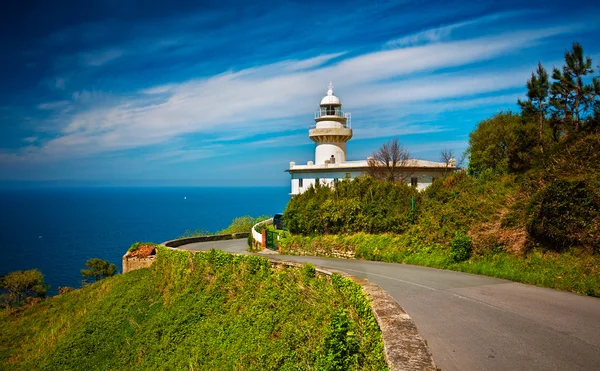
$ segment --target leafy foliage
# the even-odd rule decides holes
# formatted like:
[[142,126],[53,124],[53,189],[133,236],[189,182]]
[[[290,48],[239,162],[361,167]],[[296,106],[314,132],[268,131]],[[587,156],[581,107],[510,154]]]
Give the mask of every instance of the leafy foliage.
[[85,264],[88,269],[81,270],[81,275],[85,277],[94,277],[95,281],[97,281],[102,278],[113,276],[117,271],[116,265],[104,260],[96,258],[91,258]]
[[528,230],[531,235],[545,241],[551,242],[549,246],[560,249],[564,249],[574,245],[581,245],[595,249],[600,252],[600,185],[592,186],[590,181],[579,178],[571,179],[556,179],[538,193],[531,203],[534,210],[528,224]]
[[[336,363],[342,362],[348,370],[386,370],[380,331],[360,286],[343,277],[309,276],[310,268],[271,268],[269,261],[257,256],[232,255],[217,251],[191,253],[158,247],[156,261],[152,267],[105,279],[81,289],[51,298],[28,310],[20,313],[0,312],[3,329],[0,333],[0,369],[184,369],[225,370],[316,369],[320,365],[326,367],[330,354]],[[348,341],[342,338],[344,328],[352,329],[353,334],[346,333]],[[335,354],[342,354],[349,359],[340,360]],[[342,318],[335,315],[341,311],[346,315]]]
[[498,174],[505,174],[519,172],[530,169],[532,160],[532,154],[537,153],[535,127],[530,123],[524,124],[520,115],[510,112],[501,112],[486,120],[480,122],[475,130],[470,133],[468,152],[470,156],[468,168],[470,174],[477,176],[487,169]]
[[288,204],[284,214],[286,225],[290,232],[308,235],[313,234],[329,234],[362,232],[375,233],[382,233],[389,232],[400,233],[406,230],[413,220],[411,209],[412,197],[420,198],[416,189],[403,183],[395,183],[377,180],[366,176],[347,181],[338,182],[334,187],[312,187],[302,194],[294,196]]
[[462,231],[457,231],[451,241],[450,258],[455,262],[461,262],[469,259],[471,255],[472,251],[472,238]]
[[13,306],[22,304],[28,297],[37,298],[44,298],[47,290],[49,286],[45,284],[43,275],[40,271],[36,269],[11,272],[0,278],[0,289],[6,291],[0,297],[0,305],[5,306]]

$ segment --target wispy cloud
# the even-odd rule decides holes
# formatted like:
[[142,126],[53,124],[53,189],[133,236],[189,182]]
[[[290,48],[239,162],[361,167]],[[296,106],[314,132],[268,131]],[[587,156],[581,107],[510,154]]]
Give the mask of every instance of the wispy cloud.
[[[523,84],[523,76],[530,70],[515,70],[507,76],[506,71],[490,70],[474,73],[470,71],[447,73],[436,72],[452,67],[467,65],[499,57],[530,46],[546,38],[569,31],[569,27],[553,27],[544,29],[518,31],[489,36],[374,52],[346,58],[331,64],[325,63],[341,56],[341,53],[323,55],[301,60],[290,60],[189,81],[156,86],[142,90],[133,96],[119,99],[113,104],[92,107],[65,117],[66,121],[55,139],[48,140],[27,155],[48,157],[79,156],[160,143],[192,133],[212,133],[218,136],[230,136],[233,131],[242,137],[301,128],[308,124],[300,120],[290,128],[260,124],[265,121],[304,117],[315,108],[316,98],[325,93],[325,83],[332,79],[343,94],[344,104],[355,109],[385,107],[391,104],[411,103],[454,99],[519,87]],[[429,132],[444,130],[440,127],[416,127],[409,123],[373,124],[363,121],[357,132],[364,137],[388,136],[392,131],[399,133]],[[92,93],[85,91],[73,93],[73,102],[95,102]],[[188,158],[197,158],[220,154],[209,148],[187,153]],[[58,108],[66,102],[55,102],[39,105],[43,109]]]
[[421,45],[425,44],[438,42],[447,40],[455,30],[492,23],[501,20],[514,17],[525,14],[526,12],[520,11],[518,12],[515,11],[511,12],[505,12],[488,15],[437,27],[431,28],[392,40],[388,41],[385,45],[389,47],[401,47]]
[[109,62],[122,56],[125,53],[121,50],[115,49],[111,49],[107,50],[103,50],[98,52],[90,52],[81,54],[81,59],[84,64],[88,66],[101,66]]

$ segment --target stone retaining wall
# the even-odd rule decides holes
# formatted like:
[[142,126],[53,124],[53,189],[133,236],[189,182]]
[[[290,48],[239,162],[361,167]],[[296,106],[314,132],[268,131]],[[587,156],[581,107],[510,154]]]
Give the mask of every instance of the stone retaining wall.
[[122,258],[122,272],[125,273],[135,270],[143,268],[147,268],[151,266],[155,259],[155,255],[143,258],[135,257],[130,256],[127,252]]

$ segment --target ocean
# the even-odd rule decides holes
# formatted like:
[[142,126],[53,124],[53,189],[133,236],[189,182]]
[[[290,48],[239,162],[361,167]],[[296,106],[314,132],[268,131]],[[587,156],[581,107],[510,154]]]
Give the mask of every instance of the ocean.
[[81,188],[36,188],[16,190],[0,190],[0,243],[2,256],[0,260],[0,275],[13,271],[37,268],[44,274],[46,283],[51,285],[48,295],[55,295],[59,286],[80,287],[82,279],[80,272],[87,260],[94,257],[107,260],[121,268],[121,258],[131,244],[137,241],[163,242],[181,236],[187,230],[203,229],[213,232],[227,227],[236,216],[248,216],[271,215],[283,211],[290,198],[289,187],[167,187],[163,188],[143,187],[85,187]]

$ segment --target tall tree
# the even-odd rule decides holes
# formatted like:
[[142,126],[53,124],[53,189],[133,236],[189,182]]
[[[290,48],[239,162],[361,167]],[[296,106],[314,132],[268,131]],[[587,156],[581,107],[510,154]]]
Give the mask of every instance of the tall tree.
[[382,145],[378,150],[374,152],[368,160],[368,164],[367,173],[375,178],[390,181],[403,181],[404,178],[412,175],[407,167],[410,161],[410,153],[399,141],[397,137],[395,137]]
[[527,94],[528,100],[524,101],[518,100],[518,103],[521,107],[524,113],[532,114],[538,116],[539,128],[539,134],[538,143],[542,152],[543,152],[543,130],[545,117],[548,111],[548,101],[550,86],[548,73],[539,61],[536,72],[532,72],[531,78],[527,82],[527,86],[528,90]]
[[591,97],[594,91],[594,87],[590,84],[584,84],[583,77],[593,72],[591,57],[583,57],[583,48],[578,42],[574,42],[571,50],[564,52],[565,64],[562,68],[562,71],[556,68],[553,69],[552,78],[556,81],[552,83],[551,90],[552,97],[550,102],[554,109],[555,116],[561,120],[564,125],[568,125],[571,120],[574,124],[575,133],[579,131],[581,124],[581,117],[589,110],[592,103]]

